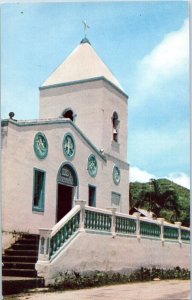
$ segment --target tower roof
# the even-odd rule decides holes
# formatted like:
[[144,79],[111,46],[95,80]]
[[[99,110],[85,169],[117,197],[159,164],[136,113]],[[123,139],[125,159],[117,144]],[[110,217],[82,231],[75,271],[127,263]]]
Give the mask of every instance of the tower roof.
[[124,91],[120,84],[113,74],[110,70],[97,54],[87,38],[84,38],[81,42],[79,46],[65,59],[63,63],[56,68],[56,69],[41,86],[42,87],[77,81],[84,80],[92,79],[93,78],[104,77],[122,91]]

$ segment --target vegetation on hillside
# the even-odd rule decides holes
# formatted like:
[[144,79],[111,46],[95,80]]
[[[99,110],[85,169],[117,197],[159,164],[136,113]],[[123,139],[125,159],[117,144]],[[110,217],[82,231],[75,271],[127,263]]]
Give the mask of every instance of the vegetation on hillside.
[[162,217],[171,222],[181,221],[183,226],[189,226],[190,222],[190,192],[188,189],[181,186],[169,180],[165,179],[158,179],[156,180],[152,179],[151,182],[145,183],[133,182],[135,183],[130,183],[130,208],[136,207],[145,209],[149,211],[153,211],[157,217]]

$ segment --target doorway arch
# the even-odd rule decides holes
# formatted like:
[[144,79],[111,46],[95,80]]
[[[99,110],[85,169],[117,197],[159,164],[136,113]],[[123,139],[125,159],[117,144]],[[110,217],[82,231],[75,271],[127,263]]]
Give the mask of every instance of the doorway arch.
[[56,223],[60,221],[72,208],[75,194],[77,193],[77,198],[78,196],[78,185],[79,187],[77,173],[75,169],[71,163],[67,162],[64,162],[60,167],[57,176],[57,200],[56,219]]

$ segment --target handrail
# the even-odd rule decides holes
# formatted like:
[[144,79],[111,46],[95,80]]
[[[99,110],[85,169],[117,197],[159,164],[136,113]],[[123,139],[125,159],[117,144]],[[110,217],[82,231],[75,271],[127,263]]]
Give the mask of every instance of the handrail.
[[73,207],[60,221],[53,226],[51,236],[52,237],[68,222],[79,210],[80,212],[80,205],[77,205]]
[[89,206],[85,205],[85,209],[91,211],[100,213],[104,213],[110,215],[112,215],[112,212],[111,211],[107,209],[103,209]]

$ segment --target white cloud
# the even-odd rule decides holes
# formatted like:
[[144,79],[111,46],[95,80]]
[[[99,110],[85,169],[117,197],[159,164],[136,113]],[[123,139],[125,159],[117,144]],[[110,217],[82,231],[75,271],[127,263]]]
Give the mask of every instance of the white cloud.
[[161,87],[163,83],[169,80],[173,80],[175,78],[181,78],[183,74],[187,74],[189,67],[189,20],[187,19],[183,22],[183,26],[179,30],[168,33],[158,45],[147,55],[140,61],[138,63],[137,72],[136,76],[137,82],[134,93],[133,94],[135,99],[141,104],[140,100],[146,99],[150,95],[155,93]]
[[130,167],[130,182],[134,182],[136,181],[144,183],[145,182],[149,182],[150,180],[150,179],[154,178],[155,180],[156,176],[146,171],[142,170],[137,167]]
[[[135,181],[143,183],[151,181],[149,180],[151,179],[157,179],[157,177],[153,174],[149,173],[148,171],[142,170],[139,168],[134,166],[130,166],[130,177],[129,181],[131,182],[135,182]],[[171,173],[166,176],[162,177],[174,182],[177,184],[187,188],[190,189],[190,177],[186,174],[183,172],[174,172],[176,173]]]
[[166,178],[180,185],[189,189],[190,189],[190,177],[186,174],[182,172],[180,173],[170,173]]

